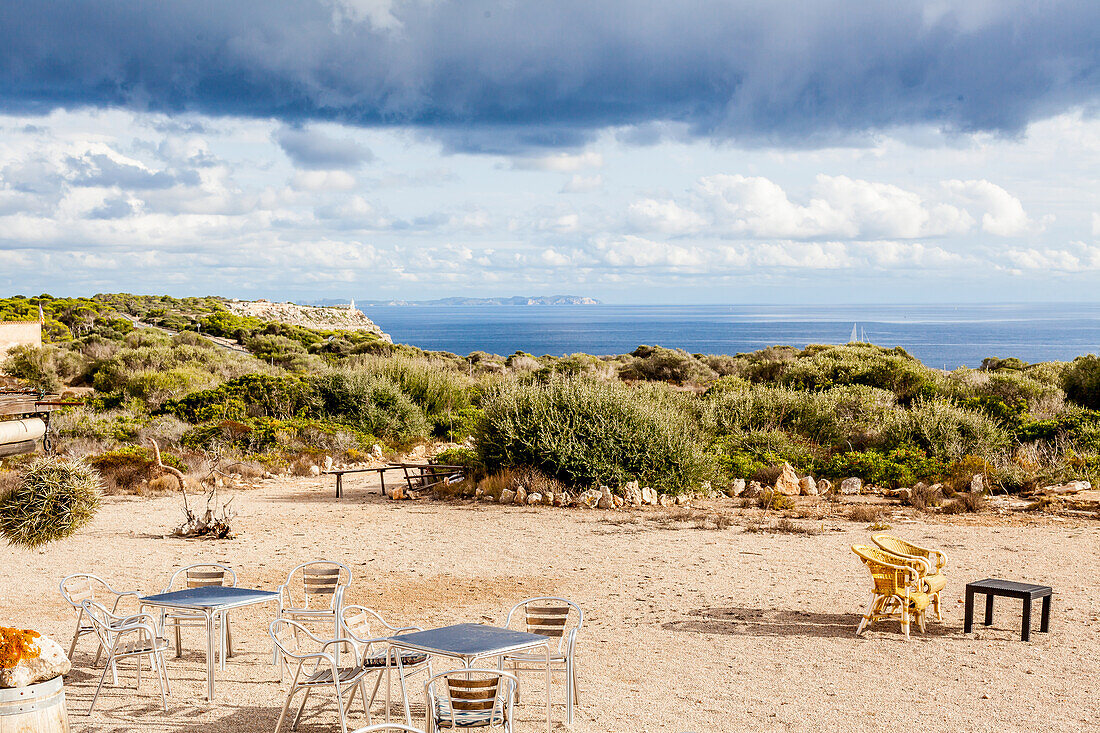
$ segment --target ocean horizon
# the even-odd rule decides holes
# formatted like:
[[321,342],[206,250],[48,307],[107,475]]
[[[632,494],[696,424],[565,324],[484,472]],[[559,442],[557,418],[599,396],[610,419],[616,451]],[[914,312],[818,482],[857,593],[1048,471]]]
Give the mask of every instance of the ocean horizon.
[[464,355],[478,350],[504,355],[522,351],[537,355],[557,355],[581,352],[600,355],[628,353],[641,344],[683,348],[691,353],[730,354],[748,352],[774,345],[838,344],[848,342],[854,325],[861,339],[888,348],[900,346],[929,366],[951,369],[961,366],[977,367],[985,357],[1016,357],[1028,362],[1065,360],[1096,351],[1100,340],[1100,303],[1031,303],[1027,304],[799,305],[674,305],[501,306],[366,306],[362,310],[398,343]]

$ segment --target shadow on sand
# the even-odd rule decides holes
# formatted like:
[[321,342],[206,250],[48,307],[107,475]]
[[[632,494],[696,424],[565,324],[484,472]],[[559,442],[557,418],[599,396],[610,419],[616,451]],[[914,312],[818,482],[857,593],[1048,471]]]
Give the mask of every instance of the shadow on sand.
[[[855,638],[861,616],[857,613],[825,613],[779,609],[732,608],[704,608],[691,611],[686,618],[661,624],[663,629],[672,631],[751,636],[778,637],[799,636],[824,638],[837,637]],[[957,632],[930,620],[925,633],[921,633],[914,623],[911,629],[913,636],[940,637],[953,635]],[[871,628],[876,631],[894,631],[898,629],[898,623],[880,622]]]

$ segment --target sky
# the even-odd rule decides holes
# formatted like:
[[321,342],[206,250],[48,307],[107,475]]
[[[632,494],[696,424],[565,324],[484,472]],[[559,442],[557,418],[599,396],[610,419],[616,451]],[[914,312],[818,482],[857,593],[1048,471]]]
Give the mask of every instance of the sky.
[[278,299],[429,299],[450,296],[576,294],[614,303],[866,303],[1100,300],[1100,2],[1044,0],[742,2],[387,0],[24,2],[0,1],[0,293],[75,295],[117,291]]

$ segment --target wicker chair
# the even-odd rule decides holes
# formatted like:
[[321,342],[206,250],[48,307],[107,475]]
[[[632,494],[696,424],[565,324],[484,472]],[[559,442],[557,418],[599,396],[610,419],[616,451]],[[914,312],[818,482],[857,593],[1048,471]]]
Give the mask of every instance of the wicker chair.
[[[235,587],[237,582],[236,573],[228,566],[216,563],[191,565],[176,571],[170,578],[163,592],[167,593],[173,590],[181,574],[184,578],[183,587],[188,589],[201,587],[218,586]],[[182,655],[181,637],[181,627],[200,627],[205,629],[207,622],[205,614],[179,610],[163,611],[161,617],[161,628],[167,633],[168,627],[174,627],[175,635],[176,658]],[[232,655],[232,640],[228,612],[214,617],[219,629],[218,640],[221,655]]]
[[[80,573],[66,576],[60,583],[59,589],[62,596],[77,614],[76,628],[68,654],[71,660],[80,636],[95,633],[95,627],[90,623],[84,625],[85,611],[82,603],[87,600],[95,601],[111,599],[110,612],[116,615],[120,603],[126,596],[140,597],[139,593],[132,591],[117,591],[104,580],[93,574]],[[101,642],[92,665],[97,664],[104,648]]]
[[[370,698],[366,702],[368,725],[371,719],[369,711],[374,702],[383,677],[396,661],[394,657],[400,652],[400,662],[404,672],[399,679],[407,719],[409,716],[409,707],[406,680],[411,676],[426,669],[430,677],[432,673],[430,658],[425,654],[407,650],[391,652],[384,643],[386,638],[409,632],[423,631],[419,626],[397,627],[387,623],[377,611],[358,605],[347,605],[340,610],[344,637],[350,641],[361,666],[370,671],[378,673]],[[380,636],[374,632],[379,629]]]
[[500,727],[508,733],[512,733],[513,707],[519,680],[513,675],[504,671],[480,669],[458,669],[435,674],[425,682],[425,693],[427,709],[426,733],[437,733],[443,729],[485,728]]
[[[351,569],[346,565],[337,561],[315,560],[298,565],[290,571],[284,584],[278,587],[278,604],[277,619],[289,619],[301,623],[325,622],[331,624],[333,640],[342,637],[340,612],[343,601],[343,593],[351,581]],[[278,644],[274,648],[275,662],[278,663]],[[339,648],[334,653],[339,661]]]
[[922,632],[925,628],[925,611],[931,600],[931,594],[923,592],[917,563],[902,556],[895,555],[879,548],[853,544],[852,550],[864,563],[870,572],[874,583],[870,602],[857,630],[857,635],[862,633],[866,626],[880,620],[899,620],[905,637],[909,638],[910,620],[915,618]]
[[[505,626],[510,628],[514,618],[521,618],[524,631],[558,639],[557,648],[551,650],[551,670],[565,672],[566,723],[571,725],[578,692],[576,676],[576,644],[578,631],[583,627],[584,615],[582,610],[576,603],[560,597],[536,597],[526,599],[515,605],[508,613]],[[546,665],[545,655],[540,653],[510,655],[504,658],[503,663],[512,665],[514,674],[530,671],[545,671]]]
[[[310,693],[320,687],[330,687],[334,691],[342,733],[348,733],[346,718],[353,702],[356,688],[360,691],[364,706],[364,712],[368,715],[363,679],[371,670],[358,664],[352,667],[339,668],[337,656],[328,649],[333,646],[352,646],[348,639],[320,639],[312,634],[298,622],[285,619],[278,619],[270,623],[269,631],[278,653],[281,680],[284,667],[294,666],[292,681],[275,729],[278,733],[284,721],[292,699],[298,691],[305,691],[291,729],[297,728]],[[350,693],[345,703],[343,694],[350,689]]]
[[878,547],[891,553],[919,561],[921,565],[919,569],[924,591],[932,595],[932,605],[938,621],[942,621],[940,595],[946,584],[946,579],[942,571],[946,564],[946,557],[944,553],[935,549],[925,548],[889,534],[881,533],[872,536],[872,540]]
[[[164,711],[167,712],[166,691],[170,691],[163,654],[167,647],[166,639],[158,635],[156,621],[149,613],[141,613],[125,617],[112,614],[107,608],[93,600],[85,600],[82,604],[84,611],[100,641],[102,649],[106,650],[107,658],[102,675],[87,713],[90,716],[104,683],[108,669],[115,670],[116,661],[131,657],[137,657],[137,687],[141,686],[141,657],[148,657],[151,669],[157,676]],[[117,685],[117,672],[114,680]]]

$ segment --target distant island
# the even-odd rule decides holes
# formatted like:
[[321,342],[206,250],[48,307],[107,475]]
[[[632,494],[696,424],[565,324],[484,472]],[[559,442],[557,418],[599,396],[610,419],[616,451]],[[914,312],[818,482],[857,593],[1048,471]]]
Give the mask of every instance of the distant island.
[[[599,305],[600,301],[590,297],[567,295],[552,295],[550,296],[522,296],[479,298],[467,297],[453,297],[431,300],[414,301],[404,300],[359,300],[360,305],[373,306],[560,306]],[[326,299],[312,302],[312,304],[321,306],[344,305],[345,301]]]

